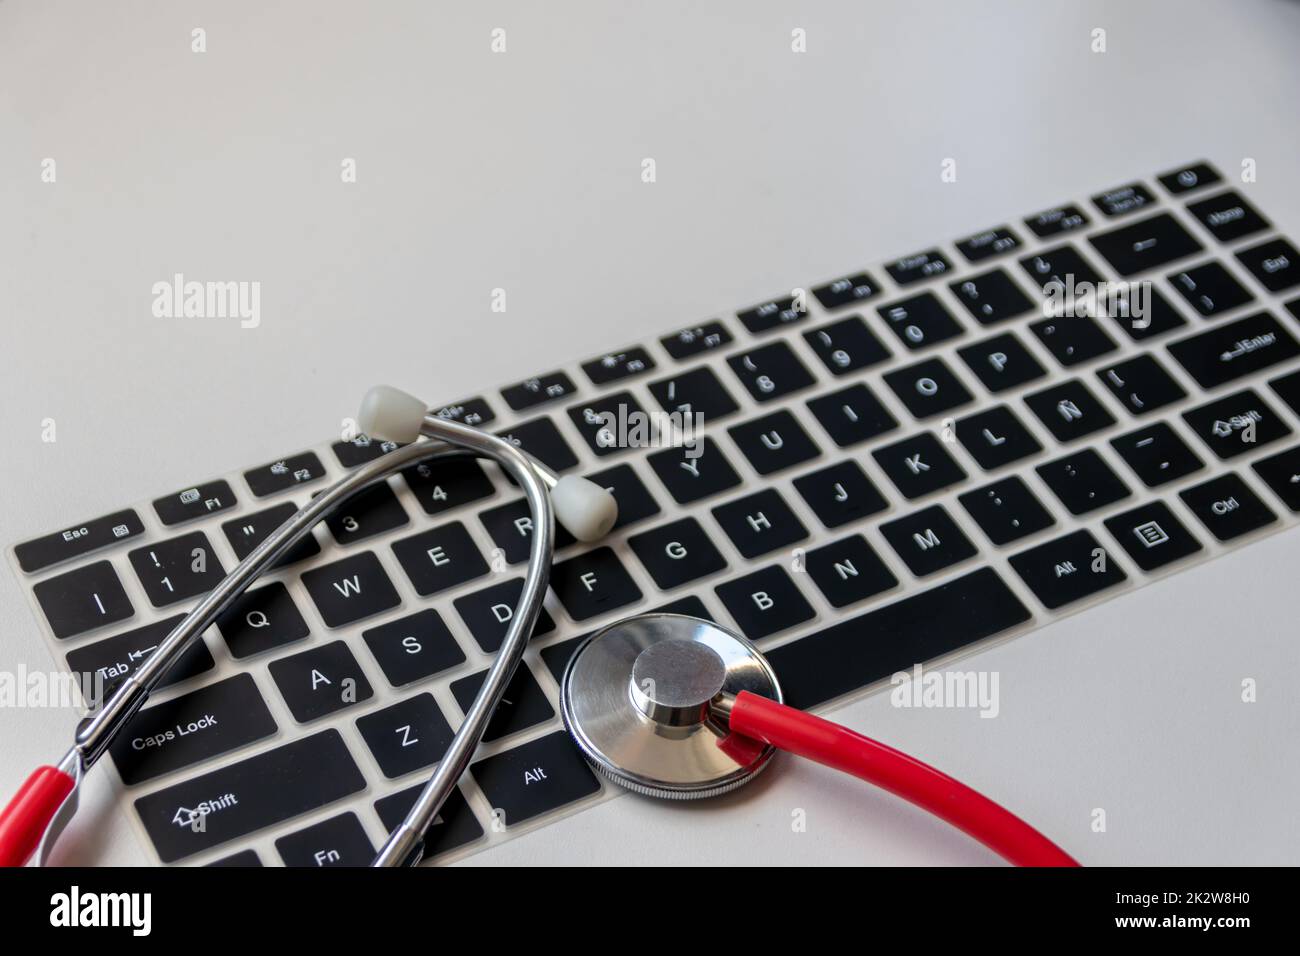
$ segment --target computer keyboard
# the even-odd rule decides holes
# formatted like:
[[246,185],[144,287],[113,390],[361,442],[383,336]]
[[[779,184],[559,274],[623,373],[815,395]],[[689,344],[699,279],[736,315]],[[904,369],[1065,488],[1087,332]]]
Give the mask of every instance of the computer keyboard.
[[[475,761],[431,831],[426,858],[453,860],[616,795],[568,742],[557,713],[558,676],[584,634],[626,615],[665,608],[734,625],[767,652],[791,704],[815,708],[878,688],[892,673],[1018,634],[1296,523],[1300,505],[1300,252],[1208,163],[1195,163],[891,261],[444,407],[439,414],[507,435],[558,472],[583,473],[613,490],[621,516],[608,540],[583,547],[561,530],[545,613]],[[282,560],[186,654],[110,754],[129,812],[162,863],[361,865],[405,813],[477,692],[520,592],[531,527],[519,490],[493,465],[463,460],[413,467],[358,496]],[[56,656],[75,674],[100,675],[109,688],[140,665],[190,605],[323,485],[393,447],[361,437],[324,444],[19,544],[10,553]],[[635,413],[701,416],[699,441],[665,444],[652,429],[611,443],[608,421],[636,421]],[[1087,299],[1087,283],[1114,293]]]

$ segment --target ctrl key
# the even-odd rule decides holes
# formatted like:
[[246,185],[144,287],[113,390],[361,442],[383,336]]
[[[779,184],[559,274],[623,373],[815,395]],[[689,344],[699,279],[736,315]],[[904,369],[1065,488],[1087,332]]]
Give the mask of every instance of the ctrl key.
[[471,773],[491,804],[494,813],[508,828],[599,791],[600,784],[565,731],[558,731],[472,764]]
[[364,789],[366,783],[338,731],[332,729],[276,748],[135,800],[134,806],[162,861],[170,863],[313,810]]

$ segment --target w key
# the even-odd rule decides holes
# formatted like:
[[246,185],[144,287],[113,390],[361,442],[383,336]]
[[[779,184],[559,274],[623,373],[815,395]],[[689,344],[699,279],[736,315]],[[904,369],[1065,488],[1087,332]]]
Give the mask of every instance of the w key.
[[302,573],[302,580],[328,627],[340,627],[396,606],[400,603],[400,598],[376,556],[370,552],[364,552]]

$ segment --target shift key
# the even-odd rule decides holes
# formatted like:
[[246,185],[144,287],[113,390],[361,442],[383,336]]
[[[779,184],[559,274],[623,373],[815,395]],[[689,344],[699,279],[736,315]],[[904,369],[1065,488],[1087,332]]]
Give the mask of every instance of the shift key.
[[316,809],[364,789],[366,783],[338,731],[332,729],[293,742],[137,799],[134,806],[162,861],[170,863]]

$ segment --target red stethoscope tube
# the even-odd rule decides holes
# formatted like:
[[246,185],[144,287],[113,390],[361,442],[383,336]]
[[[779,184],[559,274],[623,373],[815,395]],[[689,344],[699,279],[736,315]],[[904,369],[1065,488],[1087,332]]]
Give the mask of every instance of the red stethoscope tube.
[[73,777],[48,764],[33,771],[0,815],[0,867],[16,867],[25,865],[39,845],[51,821],[75,785]]
[[953,825],[1016,866],[1078,867],[1079,863],[1023,820],[969,787],[926,764],[892,748],[839,725],[747,691],[737,695],[729,713],[729,727],[733,733],[758,740],[860,778],[910,802]]

